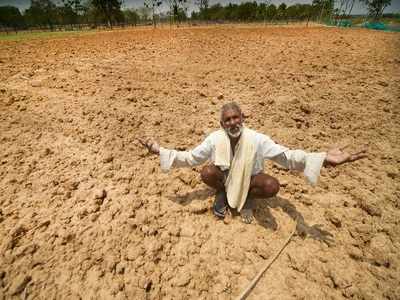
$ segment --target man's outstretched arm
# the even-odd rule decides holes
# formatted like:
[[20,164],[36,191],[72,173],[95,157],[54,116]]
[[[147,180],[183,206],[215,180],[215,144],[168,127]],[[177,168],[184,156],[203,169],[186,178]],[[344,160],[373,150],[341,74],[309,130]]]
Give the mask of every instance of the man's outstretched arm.
[[150,153],[156,154],[160,156],[160,162],[161,168],[165,173],[172,168],[187,167],[191,167],[199,165],[211,158],[212,146],[209,138],[207,138],[197,147],[190,151],[180,151],[168,149],[159,146],[159,145],[155,140],[151,139],[144,140],[139,138],[139,142],[148,149]]
[[302,150],[291,150],[289,149],[274,143],[271,139],[266,138],[263,144],[264,152],[264,158],[269,159],[283,166],[288,169],[304,172],[308,182],[314,185],[317,183],[320,173],[320,169],[324,166],[335,166],[360,159],[366,156],[366,150],[364,150],[351,154],[343,150],[347,147],[337,147],[329,149],[327,152],[313,153],[306,152]]

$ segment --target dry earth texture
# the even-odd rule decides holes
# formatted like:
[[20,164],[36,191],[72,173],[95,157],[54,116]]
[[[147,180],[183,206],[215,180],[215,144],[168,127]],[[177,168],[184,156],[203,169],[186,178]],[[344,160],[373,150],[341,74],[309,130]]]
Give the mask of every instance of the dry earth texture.
[[[212,27],[183,29],[138,29],[107,32],[67,38],[0,43],[0,299],[24,298],[31,299],[230,299],[236,297],[287,238],[298,220],[297,234],[251,293],[249,299],[400,299],[400,189],[399,180],[400,146],[399,91],[400,81],[400,34],[373,31],[327,28]],[[369,157],[351,164],[323,170],[317,187],[308,186],[301,174],[292,174],[266,161],[266,171],[281,180],[279,197],[257,201],[254,224],[245,225],[235,213],[224,222],[215,220],[211,211],[213,192],[200,182],[199,168],[174,170],[167,174],[160,172],[158,157],[148,155],[135,139],[139,136],[155,136],[165,148],[189,149],[200,143],[208,133],[218,128],[219,106],[231,99],[238,101],[245,111],[247,126],[271,136],[276,142],[295,148],[317,151],[325,150],[333,143],[350,143],[349,151],[355,151],[367,144]]]

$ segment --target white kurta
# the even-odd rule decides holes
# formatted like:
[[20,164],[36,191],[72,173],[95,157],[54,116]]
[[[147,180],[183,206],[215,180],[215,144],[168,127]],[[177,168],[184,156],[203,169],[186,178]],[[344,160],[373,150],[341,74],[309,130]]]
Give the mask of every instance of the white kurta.
[[[316,153],[308,153],[302,150],[290,150],[286,147],[277,144],[265,135],[257,132],[253,137],[256,149],[254,163],[252,170],[252,176],[264,171],[264,160],[268,159],[275,162],[284,167],[290,170],[294,170],[303,172],[308,182],[314,186],[317,182],[320,174],[320,170],[326,157],[326,152]],[[200,145],[189,151],[183,151],[171,150],[160,147],[160,163],[162,171],[167,172],[172,168],[183,167],[191,167],[202,164],[207,161],[215,162],[215,156],[217,140],[217,130],[208,136]]]

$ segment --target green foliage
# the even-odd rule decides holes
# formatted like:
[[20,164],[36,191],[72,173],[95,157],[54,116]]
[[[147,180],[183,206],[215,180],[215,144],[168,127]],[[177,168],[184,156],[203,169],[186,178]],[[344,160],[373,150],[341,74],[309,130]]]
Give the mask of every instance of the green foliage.
[[273,20],[277,14],[277,9],[275,5],[273,4],[272,4],[268,6],[266,10],[266,18],[269,20]]
[[209,6],[209,0],[195,0],[195,4],[199,7],[199,13],[192,13],[192,18],[197,19],[208,20],[209,18],[208,14]]
[[93,34],[93,32],[83,31],[66,31],[50,32],[42,31],[40,32],[24,32],[16,34],[12,34],[2,35],[0,33],[0,41],[20,41],[36,39],[46,39],[63,38],[71,36]]
[[[156,19],[170,17],[171,22],[180,22],[187,19],[185,4],[187,0],[167,0],[170,8],[169,13],[165,14],[156,11],[161,5],[163,0],[144,0],[144,7],[135,10],[131,9],[121,10],[122,0],[31,0],[31,5],[22,17],[18,9],[10,7],[0,7],[0,27],[13,27],[18,28],[35,27],[57,29],[58,25],[70,26],[73,30],[75,24],[90,24],[95,27],[99,24],[107,24],[111,26],[117,23],[124,23],[135,25],[140,22],[147,23],[150,19],[156,27]],[[312,4],[296,4],[288,6],[283,2],[277,7],[268,0],[259,3],[255,1],[236,4],[230,3],[225,6],[218,4],[209,6],[209,0],[194,0],[200,11],[192,11],[192,19],[197,20],[248,22],[259,21],[268,22],[296,20],[320,20],[332,17],[334,0],[313,0]],[[339,0],[343,1],[355,1],[353,0]]]
[[64,7],[69,8],[74,14],[79,15],[83,14],[84,12],[84,6],[81,2],[81,0],[62,0],[62,2],[64,5]]
[[285,3],[281,3],[278,7],[277,11],[277,15],[278,19],[282,20],[285,19],[286,19],[286,13],[287,5]]
[[145,7],[139,7],[137,11],[139,15],[141,20],[145,21],[149,21],[150,20],[151,10],[147,7],[143,6]]
[[114,23],[122,22],[123,20],[123,14],[121,10],[121,8],[122,0],[91,0],[92,5],[96,9],[99,14],[98,15],[102,17],[102,21],[105,21],[111,28]]
[[1,6],[0,9],[0,26],[3,27],[9,28],[13,28],[14,30],[21,29],[25,26],[25,23],[23,17],[20,12],[18,8],[11,6]]
[[312,14],[313,16],[313,13],[317,13],[315,7],[309,5],[301,4],[294,4],[296,5],[289,6],[286,10],[286,17],[289,19],[297,19],[304,20],[309,19]]
[[319,15],[318,16],[319,21],[330,19],[333,14],[334,10],[334,0],[313,0],[312,5],[312,10],[311,14],[315,15]]
[[80,1],[81,0],[63,0],[62,2],[64,5],[60,7],[57,7],[58,15],[58,23],[65,25],[66,24],[76,24],[80,22],[80,15],[84,13],[84,8]]
[[206,9],[204,8],[197,12],[193,12],[191,17],[195,20],[230,21],[242,21],[246,22],[257,21],[272,21],[279,20],[283,21],[294,20],[308,20],[312,19],[316,20],[321,18],[321,15],[326,16],[331,15],[333,7],[333,0],[317,0],[313,5],[307,4],[296,4],[288,7],[285,3],[281,3],[278,8],[273,4],[250,2],[245,2],[238,4],[229,3],[228,5],[224,6],[220,4],[216,4]]
[[57,16],[57,12],[56,5],[52,1],[48,0],[31,0],[31,6],[25,12],[25,19],[28,24],[32,26],[47,26],[52,29],[56,22]]
[[366,6],[370,17],[374,19],[372,20],[379,21],[382,16],[384,9],[391,4],[391,0],[361,0]]
[[179,23],[187,18],[185,10],[183,6],[187,1],[185,0],[169,0],[170,6],[170,16],[171,16],[173,21],[177,20],[178,22]]
[[127,9],[123,11],[125,22],[127,22],[129,24],[135,25],[135,26],[139,23],[140,19],[140,15],[139,14],[136,10],[132,9]]
[[176,10],[178,11],[174,11],[176,21],[177,19],[179,23],[183,21],[187,20],[187,15],[185,9],[181,7],[180,7]]

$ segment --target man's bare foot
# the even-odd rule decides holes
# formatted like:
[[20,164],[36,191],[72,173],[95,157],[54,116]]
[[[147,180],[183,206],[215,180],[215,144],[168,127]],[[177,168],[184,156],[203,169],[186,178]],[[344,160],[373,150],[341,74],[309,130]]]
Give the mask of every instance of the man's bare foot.
[[243,222],[247,224],[251,224],[254,219],[253,212],[253,199],[249,197],[246,200],[246,202],[240,212],[241,217]]
[[251,209],[247,209],[243,208],[240,212],[241,217],[243,222],[247,224],[253,223],[252,222],[254,218],[253,214],[253,210]]

